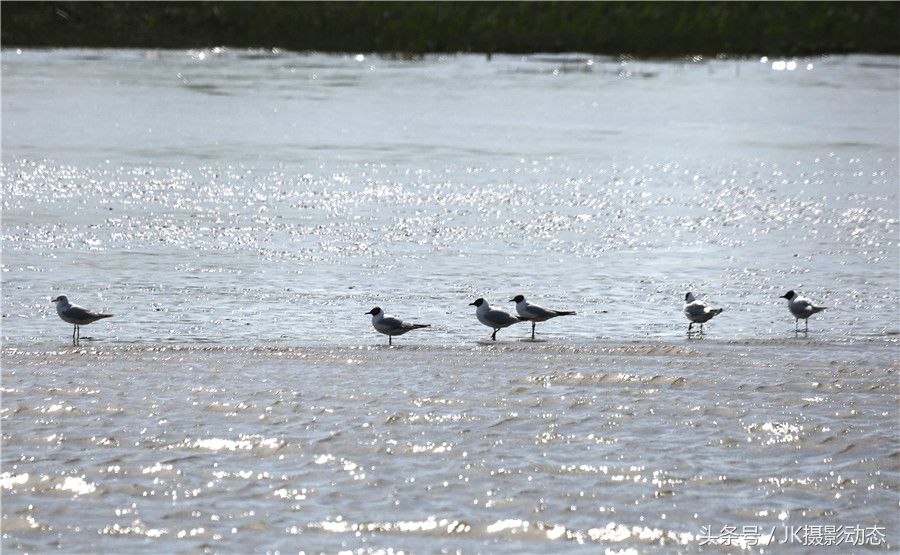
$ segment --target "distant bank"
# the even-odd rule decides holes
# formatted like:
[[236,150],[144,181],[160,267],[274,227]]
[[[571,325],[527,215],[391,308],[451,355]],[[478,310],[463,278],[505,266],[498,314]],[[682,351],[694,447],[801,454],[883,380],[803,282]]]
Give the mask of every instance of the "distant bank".
[[2,2],[0,20],[3,47],[94,47],[183,48],[215,46],[278,48],[301,51],[366,52],[415,55],[430,52],[526,53],[531,52],[584,52],[601,54],[667,57],[689,55],[807,55],[837,53],[900,53],[900,2],[888,2]]

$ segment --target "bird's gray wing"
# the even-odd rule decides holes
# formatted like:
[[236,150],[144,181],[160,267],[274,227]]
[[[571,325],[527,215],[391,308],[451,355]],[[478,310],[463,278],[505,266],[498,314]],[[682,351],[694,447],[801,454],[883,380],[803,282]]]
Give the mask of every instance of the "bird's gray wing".
[[485,314],[485,319],[497,325],[508,325],[520,321],[520,319],[512,316],[505,312],[498,310],[490,310]]
[[542,318],[551,318],[557,316],[556,311],[551,310],[535,305],[530,305],[526,308],[525,317]]
[[684,307],[684,312],[691,316],[699,316],[704,314],[707,307],[705,303],[695,301],[689,304]]
[[88,319],[92,319],[97,318],[98,314],[90,311],[79,306],[72,305],[63,311],[63,315],[64,315],[70,318],[82,320]]
[[389,316],[382,319],[380,323],[383,325],[395,330],[404,329],[411,329],[413,328],[412,324],[405,323],[398,318]]

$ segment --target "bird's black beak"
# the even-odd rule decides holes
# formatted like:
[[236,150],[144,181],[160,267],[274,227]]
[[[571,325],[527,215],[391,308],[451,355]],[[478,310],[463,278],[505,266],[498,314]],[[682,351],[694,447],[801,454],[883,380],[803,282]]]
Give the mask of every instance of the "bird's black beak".
[[476,303],[474,302],[470,303],[469,302],[469,306],[476,306]]
[[509,302],[517,302],[515,298],[511,299],[509,299]]
[[786,294],[779,297],[780,298],[788,299],[790,298],[789,295]]

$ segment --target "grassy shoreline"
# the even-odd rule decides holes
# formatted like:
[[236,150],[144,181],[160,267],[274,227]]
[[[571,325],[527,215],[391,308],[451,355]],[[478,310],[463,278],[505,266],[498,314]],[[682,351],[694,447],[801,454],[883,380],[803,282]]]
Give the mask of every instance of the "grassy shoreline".
[[668,57],[688,55],[805,55],[851,53],[900,54],[900,2],[360,2],[3,2],[0,41],[4,47],[192,48],[213,46],[277,48],[300,51],[365,52],[415,55],[434,52],[525,53],[536,52],[587,52],[599,54]]

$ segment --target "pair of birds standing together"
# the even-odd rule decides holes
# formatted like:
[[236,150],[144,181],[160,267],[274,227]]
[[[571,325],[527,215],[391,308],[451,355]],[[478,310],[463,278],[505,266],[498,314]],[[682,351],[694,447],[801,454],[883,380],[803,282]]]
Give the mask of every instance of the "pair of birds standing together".
[[[501,310],[491,308],[485,299],[480,298],[469,304],[476,307],[476,318],[484,325],[492,328],[491,340],[496,340],[496,335],[499,330],[520,322],[530,321],[532,325],[531,339],[535,339],[535,329],[536,323],[545,321],[559,316],[574,315],[576,312],[551,310],[528,302],[523,295],[517,295],[509,302],[515,302],[518,317]],[[382,309],[377,306],[365,314],[372,314],[372,324],[376,331],[389,336],[389,345],[392,345],[392,337],[402,335],[415,329],[429,327],[429,324],[420,324],[408,323],[390,315],[386,315]]]
[[[694,333],[703,334],[703,324],[722,312],[723,308],[712,308],[704,301],[696,299],[692,292],[688,292],[685,297],[685,305],[683,311],[689,322],[688,337]],[[809,299],[798,294],[792,290],[780,297],[788,300],[788,309],[795,318],[795,333],[799,332],[799,320],[803,319],[805,323],[804,332],[808,332],[808,318],[816,313],[826,310],[826,307],[816,305]],[[692,332],[692,327],[695,322],[700,324],[700,332]]]

